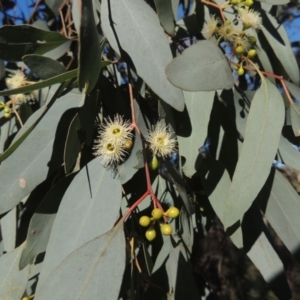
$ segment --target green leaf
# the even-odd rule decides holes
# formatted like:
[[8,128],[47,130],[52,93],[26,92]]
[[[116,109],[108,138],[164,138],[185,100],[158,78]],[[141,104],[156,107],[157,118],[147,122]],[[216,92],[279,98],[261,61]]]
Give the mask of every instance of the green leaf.
[[190,259],[192,251],[194,239],[194,230],[192,222],[192,218],[186,210],[184,206],[183,206],[180,211],[179,221],[180,227],[179,232],[181,232],[180,236],[184,245],[183,249],[181,251],[186,261]]
[[246,214],[243,220],[243,227],[245,235],[244,237],[244,241],[246,245],[244,250],[247,252],[247,255],[255,265],[262,275],[267,283],[271,283],[275,277],[284,272],[282,261],[281,261],[271,243],[272,241],[272,236],[270,240],[270,234],[267,228],[264,223],[263,218],[264,217],[257,205],[253,205],[250,210]]
[[224,214],[225,208],[225,196],[228,192],[229,188],[231,184],[231,180],[229,174],[225,168],[223,164],[218,161],[209,158],[204,160],[203,160],[199,169],[199,173],[201,178],[201,182],[213,208],[218,217],[222,220]]
[[184,90],[195,92],[198,91],[214,91],[220,89],[227,89],[232,88],[234,83],[232,73],[226,57],[220,49],[211,41],[201,40],[184,51],[183,54],[175,58],[166,68],[166,73],[169,81],[174,85]]
[[62,35],[56,32],[50,31],[46,31],[38,29],[32,26],[26,25],[20,25],[14,26],[8,25],[10,26],[4,26],[0,28],[0,58],[10,61],[21,61],[23,56],[27,54],[43,54],[65,43],[68,39]]
[[65,172],[66,174],[70,172],[76,161],[79,153],[81,150],[81,144],[78,137],[78,132],[81,128],[80,118],[79,118],[78,114],[76,114],[71,122],[69,126],[64,152],[64,166]]
[[178,14],[178,9],[180,1],[181,0],[171,0],[172,5],[172,9],[175,20],[179,19],[177,18]]
[[[19,109],[19,113],[20,119],[21,119],[23,124],[25,124],[29,118],[33,113],[31,105],[28,103],[26,102],[21,105],[20,105]],[[19,125],[19,122],[18,123]]]
[[282,136],[280,137],[279,152],[283,159],[284,163],[297,169],[300,170],[300,162],[299,158],[300,154],[293,146],[292,143]]
[[39,280],[42,284],[53,270],[74,250],[96,237],[111,229],[115,223],[119,215],[122,191],[119,180],[113,179],[111,174],[100,164],[101,158],[98,157],[89,163],[78,173],[67,190],[60,205],[52,230],[46,252],[46,255]]
[[285,83],[289,91],[296,99],[300,101],[300,88],[296,85],[286,80],[284,80]]
[[100,110],[100,99],[99,94],[100,96],[99,90],[97,90],[85,97],[85,101],[83,105],[80,109],[78,113],[79,119],[80,117],[81,128],[83,132],[85,139],[84,141],[86,145],[90,145],[93,141],[94,136],[95,122],[97,116]]
[[16,246],[17,225],[17,213],[16,208],[14,208],[3,217],[0,219],[1,229],[1,234],[3,242],[4,246],[3,244],[4,251],[8,252],[13,250]]
[[31,54],[33,55],[27,55],[22,58],[24,62],[33,73],[37,75],[43,80],[45,80],[59,75],[66,72],[67,71],[63,65],[55,60],[52,59],[48,57],[46,57],[39,55]]
[[[26,93],[46,87],[59,83],[72,79],[77,77],[78,69],[74,69],[76,70],[69,71],[62,74],[43,81],[35,83],[28,85],[27,86],[9,90],[1,91],[0,92],[0,96],[5,96],[12,95],[20,93]],[[112,63],[108,61],[104,61],[102,62],[101,63],[101,68],[102,68]]]
[[265,215],[273,228],[291,253],[295,253],[299,249],[300,241],[299,223],[300,207],[300,199],[298,194],[295,190],[283,175],[276,171],[274,180],[269,199],[268,198],[267,206],[265,211]]
[[169,35],[173,36],[175,32],[175,22],[172,9],[172,5],[171,0],[154,0],[159,19],[161,24],[165,30]]
[[[284,26],[280,26],[275,18],[268,13],[265,14],[265,15],[273,26],[273,32],[269,32],[269,30],[264,26],[262,26],[262,31],[273,50],[276,56],[281,63],[286,72],[292,81],[297,85],[299,84],[299,70],[297,62],[295,56],[291,47],[289,39],[287,34],[284,28]],[[284,43],[275,38],[274,32],[279,34]]]
[[60,75],[35,83],[22,87],[19,88],[2,91],[0,91],[0,96],[7,96],[16,94],[21,93],[28,93],[32,91],[38,90],[52,85],[66,81],[71,79],[77,77],[77,69],[70,71],[68,71]]
[[58,208],[65,192],[68,187],[76,174],[77,173],[73,173],[68,176],[55,185],[47,194],[42,201],[31,219],[29,224],[27,236],[22,251],[19,263],[20,270],[33,261],[34,257],[46,250],[50,235],[53,223],[55,219]]
[[[16,135],[12,144],[9,148],[0,155],[0,162],[1,162],[8,158],[22,143],[30,133],[32,131],[36,124],[43,115],[47,109],[47,107],[43,106],[45,107],[42,107],[38,110],[29,118],[25,124]],[[54,94],[52,98],[52,99],[56,99],[60,94],[64,87],[64,84],[61,84],[60,86]],[[1,130],[6,127],[2,126]],[[48,92],[51,93],[51,90]],[[10,122],[9,125],[11,125]]]
[[59,11],[60,7],[64,4],[64,0],[45,0],[46,5],[51,9],[54,14],[58,16],[59,15]]
[[156,258],[154,265],[152,269],[152,274],[156,272],[166,261],[169,255],[171,247],[171,241],[169,236],[164,236],[163,234],[163,242],[164,240],[162,247],[159,252]]
[[177,191],[181,197],[182,200],[189,215],[192,215],[194,210],[194,209],[190,200],[188,197],[184,182],[182,176],[177,169],[176,170],[172,164],[171,164],[169,160],[165,159],[163,161],[167,169],[168,173],[172,179],[173,182],[176,187]]
[[79,71],[78,82],[80,90],[84,89],[85,94],[88,94],[92,91],[96,84],[101,70],[101,53],[105,44],[105,38],[102,42],[102,46],[100,48],[100,42],[94,17],[92,0],[86,0],[81,2],[81,22],[79,36]]
[[0,291],[1,299],[20,299],[25,291],[28,278],[28,268],[26,268],[21,271],[19,270],[18,265],[19,258],[22,250],[22,246],[21,246],[5,254],[0,258]]
[[268,284],[273,280],[275,276],[283,272],[284,272],[282,263],[279,258],[269,241],[264,232],[262,232],[257,239],[251,249],[247,254],[248,256],[258,269]]
[[262,84],[256,93],[252,101],[248,117],[244,140],[238,162],[235,170],[230,188],[227,195],[225,211],[221,220],[226,228],[236,222],[248,209],[264,184],[269,174],[273,160],[277,150],[281,133],[285,112],[283,100],[277,88],[269,81],[264,77]]
[[296,104],[291,104],[290,108],[289,109],[291,120],[293,131],[296,137],[297,135],[297,138],[300,134],[300,106]]
[[175,248],[171,247],[170,256],[169,262],[172,276],[173,289],[175,294],[175,299],[189,299],[194,300],[201,299],[201,297],[194,278],[193,275],[191,266],[184,258],[178,247]]
[[[112,0],[101,3],[101,16],[102,28],[106,37],[114,50],[121,55],[123,59],[132,60],[133,64],[129,67],[135,68],[138,74],[161,99],[179,111],[184,110],[184,100],[182,91],[176,88],[169,83],[166,77],[165,68],[172,59],[172,55],[168,41],[162,28],[159,23],[159,19],[155,13],[146,2],[137,0]],[[117,36],[118,42],[114,33],[111,26],[113,26]],[[112,17],[112,24],[109,17]],[[118,48],[120,44],[122,49]]]
[[123,229],[121,224],[108,232],[86,243],[81,247],[71,253],[58,265],[44,282],[39,282],[38,285],[35,300],[72,299],[103,299],[118,299],[121,284],[125,267],[125,241]]
[[[0,165],[0,192],[3,196],[0,201],[0,214],[12,209],[16,205],[40,183],[47,178],[48,174],[58,167],[62,164],[62,157],[53,154],[59,145],[54,145],[54,140],[64,139],[64,135],[68,125],[68,118],[72,117],[73,113],[70,109],[78,106],[81,100],[81,94],[70,93],[62,97],[52,105],[44,116],[18,148]],[[32,118],[36,117],[35,113]],[[70,112],[66,114],[67,110]]]
[[[190,119],[191,125],[191,133],[187,136],[181,136],[178,133],[178,139],[180,154],[186,158],[186,161],[184,165],[184,174],[189,177],[193,176],[196,171],[195,164],[197,158],[199,154],[198,149],[204,144],[207,134],[207,129],[209,121],[211,109],[212,109],[214,97],[215,92],[203,92],[184,92],[185,101],[188,114]],[[176,125],[180,124],[181,119],[176,120]],[[182,124],[183,127],[186,124]],[[198,115],[201,114],[201,117]]]
[[287,4],[291,1],[287,0],[263,0],[260,2],[267,3],[273,5],[282,5]]
[[[300,134],[300,106],[297,104],[295,103],[290,105],[289,110],[291,121],[292,126],[295,136],[299,136]],[[289,82],[285,80],[285,83],[291,95],[292,94],[299,102],[300,98],[300,88],[294,84]]]

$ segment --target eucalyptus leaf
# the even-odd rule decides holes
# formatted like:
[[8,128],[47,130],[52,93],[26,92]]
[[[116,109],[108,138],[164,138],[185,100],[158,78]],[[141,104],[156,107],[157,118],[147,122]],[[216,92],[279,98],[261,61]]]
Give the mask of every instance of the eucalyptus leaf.
[[8,213],[3,217],[2,217],[0,221],[1,227],[1,233],[3,242],[4,250],[4,251],[8,252],[13,250],[16,246],[17,226],[17,212],[16,208],[14,208]]
[[0,165],[0,190],[2,197],[0,203],[0,213],[6,212],[14,207],[40,183],[47,178],[48,172],[61,165],[61,158],[56,156],[52,157],[54,149],[54,140],[64,134],[67,124],[61,124],[58,128],[58,124],[61,120],[67,121],[68,115],[67,113],[62,120],[62,116],[71,109],[78,106],[81,100],[81,95],[71,93],[60,98],[60,101],[56,101],[49,109],[47,113],[29,134],[19,147]]
[[[17,133],[12,143],[9,148],[4,151],[0,156],[0,162],[1,162],[8,158],[22,143],[30,133],[32,131],[36,124],[43,115],[47,109],[45,106],[39,109],[34,113],[31,116],[24,125]],[[52,99],[56,99],[60,94],[65,84],[61,84],[60,86],[51,98]],[[12,128],[15,128],[15,121],[9,124],[12,125]],[[2,126],[1,130],[3,130],[5,127]],[[1,137],[3,133],[4,132],[2,132]]]
[[64,2],[64,0],[45,0],[46,5],[50,8],[55,15],[59,15],[59,12],[60,6],[61,8]]
[[178,18],[178,11],[180,0],[171,0],[172,6],[173,15],[175,20],[179,19]]
[[64,164],[65,172],[68,173],[70,172],[75,163],[79,153],[82,147],[78,137],[78,132],[81,128],[80,118],[79,118],[78,114],[76,114],[71,122],[69,126],[67,137],[64,150]]
[[292,126],[295,136],[299,136],[300,134],[300,106],[296,104],[292,104],[289,109],[291,120]]
[[106,170],[101,164],[101,158],[98,157],[86,165],[76,176],[67,190],[60,205],[51,233],[39,281],[43,283],[53,270],[74,250],[78,248],[87,242],[111,229],[115,223],[119,215],[122,191],[120,182],[116,179],[112,178],[111,173]]
[[268,200],[265,212],[265,215],[273,228],[276,232],[285,245],[291,253],[295,253],[299,249],[300,245],[299,223],[300,203],[300,198],[298,194],[284,176],[277,171],[276,171],[274,180],[269,199]]
[[152,274],[156,272],[166,261],[169,255],[171,247],[171,241],[169,236],[163,236],[164,243],[157,256],[152,270]]
[[[180,154],[186,158],[186,161],[184,165],[184,174],[189,177],[193,176],[196,171],[195,163],[197,158],[199,154],[198,149],[204,144],[207,134],[207,130],[215,92],[203,92],[184,92],[186,106],[191,123],[191,132],[189,136],[182,136],[178,135],[178,139]],[[201,111],[201,117],[198,116]],[[180,119],[176,123],[180,122]]]
[[284,163],[297,169],[300,170],[300,153],[294,148],[292,143],[282,136],[280,137],[279,152],[283,159]]
[[22,296],[25,290],[26,285],[28,278],[28,267],[20,271],[18,267],[18,263],[20,255],[22,250],[22,246],[21,246],[1,256],[0,261],[0,299],[21,299]]
[[172,8],[172,4],[171,0],[154,0],[159,19],[161,24],[165,30],[169,35],[173,36],[175,32],[175,22],[173,13]]
[[226,195],[229,190],[231,184],[231,180],[229,174],[225,168],[223,164],[218,161],[210,159],[203,160],[198,172],[200,173],[201,182],[213,208],[215,212],[221,221],[224,214],[226,205],[225,201],[226,199]]
[[99,295],[101,299],[118,299],[119,291],[121,286],[125,264],[125,239],[122,226],[119,225],[105,234],[97,237],[90,241],[85,243],[79,248],[69,254],[53,271],[44,282],[39,282],[35,298],[37,300],[70,299],[99,299]]
[[250,250],[247,254],[248,256],[258,269],[266,281],[266,282],[270,283],[277,276],[284,271],[282,263],[267,238],[264,232],[261,233]]
[[272,5],[282,5],[286,4],[290,2],[289,0],[263,0],[261,1]]
[[[101,54],[102,50],[100,47],[100,42],[98,34],[94,17],[92,0],[86,0],[81,2],[81,18],[79,38],[79,72],[78,81],[80,90],[84,88],[85,93],[88,94],[92,91],[96,83],[97,83],[101,68]],[[102,47],[103,49],[104,42]]]
[[44,198],[31,219],[28,229],[26,240],[23,246],[21,255],[19,265],[20,270],[27,266],[36,256],[46,250],[50,235],[52,227],[54,221],[62,198],[67,188],[73,179],[76,174],[74,173],[68,176],[55,185],[47,194]]
[[59,75],[66,72],[67,71],[63,65],[56,61],[48,57],[45,57],[40,55],[30,54],[32,55],[27,55],[22,58],[24,62],[32,72],[40,77],[40,79],[45,80]]
[[[76,70],[68,71],[60,75],[35,83],[22,87],[14,89],[2,91],[0,91],[0,96],[5,96],[17,94],[22,93],[27,93],[33,91],[59,83],[72,79],[77,77],[78,69],[74,69]],[[101,68],[102,68],[110,64],[111,63],[107,61],[103,62],[105,61],[101,62]]]
[[255,95],[252,101],[248,117],[244,140],[238,162],[235,170],[230,188],[227,195],[224,214],[221,218],[225,228],[235,223],[248,209],[264,184],[269,174],[272,163],[276,153],[279,142],[282,127],[284,120],[284,106],[282,98],[278,90],[271,82],[264,78],[261,86]]
[[34,27],[29,25],[19,25],[15,26],[4,26],[0,28],[0,58],[10,61],[21,61],[23,56],[27,54],[43,54],[65,43],[68,39],[62,35],[56,32],[45,31]]
[[161,99],[179,111],[184,110],[184,98],[181,90],[171,85],[166,78],[165,68],[172,59],[172,55],[168,41],[160,24],[157,16],[153,10],[144,1],[134,0],[111,0],[105,1],[101,4],[101,20],[104,33],[113,49],[125,59],[133,63],[130,67],[135,68],[138,74]]
[[[283,67],[292,81],[297,85],[299,84],[299,70],[295,56],[290,45],[290,41],[289,40],[286,32],[283,26],[280,26],[275,18],[270,14],[266,12],[266,16],[269,20],[273,27],[274,32],[270,32],[265,26],[262,26],[262,31],[264,35],[274,51],[276,56],[281,63]],[[274,37],[274,33],[279,34],[284,43],[283,43]]]
[[232,72],[226,57],[220,49],[211,41],[202,40],[191,46],[183,52],[183,54],[175,58],[166,68],[166,73],[169,81],[174,85],[184,90],[193,92],[202,91],[214,91],[220,89],[227,89],[232,88],[234,83],[233,81]]

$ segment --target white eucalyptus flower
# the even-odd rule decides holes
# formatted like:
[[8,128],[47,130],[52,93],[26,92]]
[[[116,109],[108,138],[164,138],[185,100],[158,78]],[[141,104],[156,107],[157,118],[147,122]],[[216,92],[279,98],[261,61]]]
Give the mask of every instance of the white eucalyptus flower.
[[218,32],[218,26],[220,23],[220,19],[215,17],[214,15],[211,15],[211,19],[205,24],[204,25],[203,30],[201,32],[203,36],[207,39],[210,39],[212,36]]
[[116,115],[113,120],[110,118],[106,119],[100,126],[99,132],[102,139],[109,142],[114,144],[119,143],[117,144],[122,144],[127,140],[131,140],[133,136],[131,132],[132,129],[130,121],[126,120],[124,121],[120,115]]
[[127,151],[120,145],[111,143],[111,142],[103,140],[98,140],[96,144],[93,148],[97,150],[94,153],[94,155],[99,156],[101,156],[102,164],[106,167],[110,166],[110,165],[119,163],[123,161],[126,155]]
[[24,73],[22,71],[18,70],[17,71],[13,71],[13,74],[9,76],[10,77],[6,79],[6,84],[9,89],[14,89],[25,85],[26,77]]
[[92,148],[95,149],[94,155],[101,156],[102,160],[102,164],[106,167],[114,165],[119,163],[123,161],[129,149],[131,148],[130,145],[133,135],[131,132],[132,128],[129,120],[124,121],[120,115],[116,115],[113,121],[111,118],[107,118],[100,126],[99,131],[99,135],[95,142],[95,146]]
[[149,146],[152,151],[154,155],[160,155],[161,157],[165,157],[171,155],[175,150],[176,152],[176,142],[175,138],[172,138],[172,134],[170,132],[169,126],[166,126],[163,121],[159,121],[156,125],[154,129],[151,131],[149,131],[149,135],[147,139],[150,145]]
[[243,24],[244,29],[248,29],[251,28],[256,29],[260,29],[262,25],[262,18],[260,15],[260,13],[252,9],[249,10],[245,9],[240,11],[240,18]]

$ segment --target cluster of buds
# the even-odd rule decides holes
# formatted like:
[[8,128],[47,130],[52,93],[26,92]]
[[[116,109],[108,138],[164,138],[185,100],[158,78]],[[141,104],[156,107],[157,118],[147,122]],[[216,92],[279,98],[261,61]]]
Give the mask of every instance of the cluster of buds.
[[[219,18],[215,18],[215,16],[211,16],[211,18],[205,25],[202,31],[203,36],[207,39],[210,39],[214,35],[217,39],[218,43],[222,41],[228,42],[232,47],[234,54],[239,57],[246,56],[250,58],[254,57],[256,54],[255,46],[256,44],[256,40],[255,36],[248,34],[247,30],[250,29],[257,30],[261,29],[262,23],[262,19],[259,13],[248,7],[253,4],[253,0],[247,0],[243,2],[239,0],[233,0],[230,5],[235,5],[244,6],[238,8],[238,21],[242,23],[242,30],[238,29],[238,24],[234,25],[229,19],[224,22],[222,22]],[[239,75],[243,75],[244,70],[242,69],[238,70]]]
[[[149,227],[146,232],[145,235],[147,239],[147,240],[152,241],[156,236],[156,232],[154,228],[154,223],[159,220],[164,216],[171,218],[177,218],[179,214],[179,210],[175,207],[171,207],[165,212],[158,208],[154,208],[151,214],[152,216],[153,217],[143,216],[139,219],[139,224],[144,227]],[[172,233],[172,226],[169,224],[160,222],[160,227],[162,234],[167,235],[171,235]]]
[[6,105],[6,104],[1,101],[0,102],[0,109],[3,109],[4,111],[4,117],[8,119],[9,118],[11,117],[11,111],[10,107]]

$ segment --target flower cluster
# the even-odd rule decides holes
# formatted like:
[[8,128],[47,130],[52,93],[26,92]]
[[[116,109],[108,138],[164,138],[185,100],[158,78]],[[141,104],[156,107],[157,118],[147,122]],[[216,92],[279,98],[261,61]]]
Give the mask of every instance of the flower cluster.
[[169,124],[167,127],[161,119],[156,125],[152,131],[150,131],[147,140],[149,142],[149,146],[154,155],[157,155],[162,157],[166,157],[171,155],[176,149],[176,142],[175,138],[172,138],[172,135],[170,131]]
[[109,117],[100,125],[99,130],[99,135],[95,142],[94,150],[95,149],[94,155],[101,156],[103,165],[106,167],[116,164],[120,163],[124,160],[126,155],[128,151],[132,145],[132,139],[133,135],[131,132],[132,129],[130,121],[124,121],[120,115],[116,115],[113,120]]
[[[32,83],[33,82],[27,81],[25,74],[22,71],[18,70],[17,71],[13,71],[11,75],[6,80],[6,84],[9,89],[14,89],[22,87]],[[10,96],[12,101],[16,104],[21,104],[27,101],[33,100],[37,98],[37,93],[36,91],[32,91],[28,94],[22,94],[22,93]]]
[[[211,18],[204,26],[202,33],[205,38],[209,39],[214,35],[218,40],[218,42],[225,41],[229,43],[233,46],[235,54],[238,55],[244,55],[249,53],[254,47],[257,39],[253,36],[249,35],[245,32],[248,29],[252,29],[257,30],[261,28],[262,23],[262,19],[259,13],[253,10],[248,8],[248,6],[238,8],[238,20],[243,24],[243,29],[239,30],[236,25],[235,27],[230,20],[226,20],[223,24],[220,19],[211,16]],[[238,5],[238,3],[231,2],[232,5]],[[248,4],[252,4],[251,0]],[[255,53],[252,50],[251,54]]]

